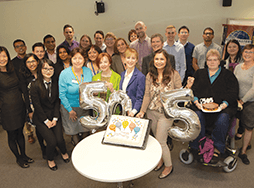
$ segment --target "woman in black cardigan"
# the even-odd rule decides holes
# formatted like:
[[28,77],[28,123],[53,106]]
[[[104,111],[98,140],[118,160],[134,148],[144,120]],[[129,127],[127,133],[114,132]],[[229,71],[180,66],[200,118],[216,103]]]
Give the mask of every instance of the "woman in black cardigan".
[[[190,147],[197,152],[198,148],[198,141],[205,136],[206,132],[211,134],[212,139],[214,143],[214,152],[213,157],[210,163],[217,163],[219,159],[220,153],[224,153],[226,137],[229,126],[229,121],[235,114],[237,110],[237,101],[239,89],[238,82],[236,78],[232,72],[228,70],[223,68],[222,62],[220,62],[220,53],[216,50],[213,49],[208,51],[206,58],[207,64],[206,68],[197,70],[194,75],[195,79],[192,89],[194,94],[194,103],[191,108],[195,111],[199,118],[201,125],[201,130],[200,134],[194,141],[190,143]],[[212,113],[202,111],[201,103],[202,99],[207,99],[212,98],[214,103],[217,103],[221,109],[221,111]]]
[[60,101],[58,91],[58,87],[57,83],[55,79],[51,79],[54,74],[54,65],[51,61],[47,59],[43,59],[41,63],[38,68],[38,77],[36,81],[32,83],[30,92],[34,108],[33,121],[37,128],[40,133],[46,142],[47,144],[46,148],[46,152],[48,163],[48,167],[53,171],[57,170],[57,166],[54,160],[54,152],[56,145],[60,149],[63,160],[67,163],[70,161],[69,157],[67,153],[65,142],[63,136],[61,123],[60,112]]

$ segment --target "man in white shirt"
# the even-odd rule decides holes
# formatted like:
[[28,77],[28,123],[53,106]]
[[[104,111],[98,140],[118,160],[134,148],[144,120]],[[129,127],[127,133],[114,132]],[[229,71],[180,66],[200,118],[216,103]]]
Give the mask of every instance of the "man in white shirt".
[[167,41],[165,41],[163,45],[163,49],[167,51],[167,53],[175,56],[175,68],[181,76],[181,80],[182,82],[185,76],[186,66],[185,52],[184,47],[181,43],[175,42],[176,30],[175,26],[171,25],[169,25],[168,27],[167,25],[165,36],[167,37]]

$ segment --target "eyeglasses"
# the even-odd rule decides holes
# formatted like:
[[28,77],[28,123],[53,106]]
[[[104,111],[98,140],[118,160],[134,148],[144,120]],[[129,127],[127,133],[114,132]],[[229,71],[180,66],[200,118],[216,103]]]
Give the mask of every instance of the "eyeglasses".
[[42,70],[46,72],[50,72],[54,71],[54,68],[42,68]]
[[213,35],[213,33],[204,33],[204,35],[208,36],[209,35]]
[[29,63],[27,64],[38,62],[36,60],[32,60],[30,61],[26,61],[26,63]]
[[113,38],[106,38],[106,40],[107,40],[111,41],[115,39]]
[[254,52],[252,51],[248,51],[244,50],[244,53],[251,54],[253,54]]
[[15,46],[15,48],[21,48],[25,46],[24,44],[20,45]]
[[212,61],[218,61],[220,59],[207,59],[207,61],[211,62]]

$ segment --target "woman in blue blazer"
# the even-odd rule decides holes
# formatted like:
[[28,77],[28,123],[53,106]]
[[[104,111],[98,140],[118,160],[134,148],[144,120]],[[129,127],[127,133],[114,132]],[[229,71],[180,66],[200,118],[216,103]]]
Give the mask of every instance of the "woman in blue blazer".
[[132,110],[129,114],[129,116],[134,117],[137,112],[139,112],[142,104],[145,88],[145,81],[146,79],[144,75],[135,67],[138,61],[138,54],[136,50],[132,48],[128,48],[125,53],[126,63],[126,70],[123,72],[121,74],[120,89],[126,92],[127,94],[130,98],[132,102]]

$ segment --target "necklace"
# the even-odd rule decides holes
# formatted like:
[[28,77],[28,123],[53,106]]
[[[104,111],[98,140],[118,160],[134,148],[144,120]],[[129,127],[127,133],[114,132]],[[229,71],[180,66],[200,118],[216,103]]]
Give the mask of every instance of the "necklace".
[[72,71],[75,77],[75,78],[79,85],[82,83],[83,83],[84,79],[83,74],[83,69],[81,69],[81,83],[80,83],[78,78],[76,74],[73,69],[73,68],[72,66]]

